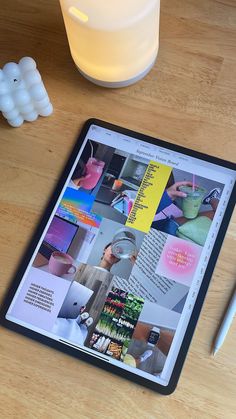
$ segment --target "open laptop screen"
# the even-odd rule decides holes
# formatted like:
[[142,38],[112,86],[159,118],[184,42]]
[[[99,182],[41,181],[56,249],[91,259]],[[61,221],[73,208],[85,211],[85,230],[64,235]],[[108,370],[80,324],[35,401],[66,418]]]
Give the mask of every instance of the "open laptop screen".
[[40,249],[40,253],[47,258],[49,258],[52,252],[56,250],[63,252],[67,252],[79,227],[59,217],[55,216],[52,221],[48,230],[45,236],[44,240]]

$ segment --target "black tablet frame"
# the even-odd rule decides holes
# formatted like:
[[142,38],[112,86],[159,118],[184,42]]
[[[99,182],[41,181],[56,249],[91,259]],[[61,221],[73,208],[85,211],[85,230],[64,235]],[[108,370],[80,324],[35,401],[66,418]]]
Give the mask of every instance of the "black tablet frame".
[[158,392],[164,395],[169,395],[175,390],[189,347],[200,313],[213,272],[223,241],[235,205],[236,187],[235,183],[214,245],[190,319],[182,343],[168,386],[161,385],[107,362],[101,357],[87,353],[85,347],[82,351],[74,345],[54,340],[6,319],[5,316],[31,258],[47,224],[49,218],[61,193],[62,188],[67,180],[72,167],[87,133],[91,125],[96,125],[152,144],[218,165],[236,171],[236,164],[196,151],[185,148],[181,146],[121,127],[112,124],[101,120],[92,118],[86,121],[74,146],[53,193],[48,202],[47,206],[17,269],[16,270],[11,283],[4,297],[0,310],[0,324],[7,328],[31,338],[63,352],[75,356],[81,360],[85,361],[138,383]]

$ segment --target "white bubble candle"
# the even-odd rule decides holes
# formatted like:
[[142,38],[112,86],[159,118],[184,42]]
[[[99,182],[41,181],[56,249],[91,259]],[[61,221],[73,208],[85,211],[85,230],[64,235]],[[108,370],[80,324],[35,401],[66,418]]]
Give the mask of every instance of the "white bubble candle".
[[97,84],[108,87],[122,87],[134,83],[146,75],[152,67],[156,59],[159,45],[159,26],[160,0],[60,0],[61,7],[72,57],[80,72],[88,79]]
[[44,116],[51,115],[53,108],[44,85],[42,81],[41,76],[36,67],[35,61],[29,57],[24,57],[18,63],[10,62],[4,65],[3,70],[0,69],[0,110],[11,126],[18,127],[25,121],[31,122],[36,120],[39,115]]

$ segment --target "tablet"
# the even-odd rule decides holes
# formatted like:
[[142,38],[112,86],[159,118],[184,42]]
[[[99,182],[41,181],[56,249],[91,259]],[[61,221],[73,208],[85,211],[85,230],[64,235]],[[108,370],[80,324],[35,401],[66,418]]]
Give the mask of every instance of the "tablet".
[[[153,389],[163,394],[170,394],[175,389],[199,315],[218,255],[235,203],[235,164],[94,119],[90,119],[85,124],[38,227],[15,275],[2,307],[1,322],[5,326],[79,358]],[[95,380],[100,380],[97,371]]]

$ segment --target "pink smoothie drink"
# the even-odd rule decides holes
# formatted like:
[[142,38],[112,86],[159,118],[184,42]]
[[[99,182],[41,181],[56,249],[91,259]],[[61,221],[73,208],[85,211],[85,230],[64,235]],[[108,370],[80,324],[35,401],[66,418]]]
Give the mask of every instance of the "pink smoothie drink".
[[90,190],[94,188],[97,184],[103,172],[103,167],[104,169],[105,164],[104,162],[91,157],[86,164],[86,168],[85,177],[81,180],[80,185],[85,189]]

